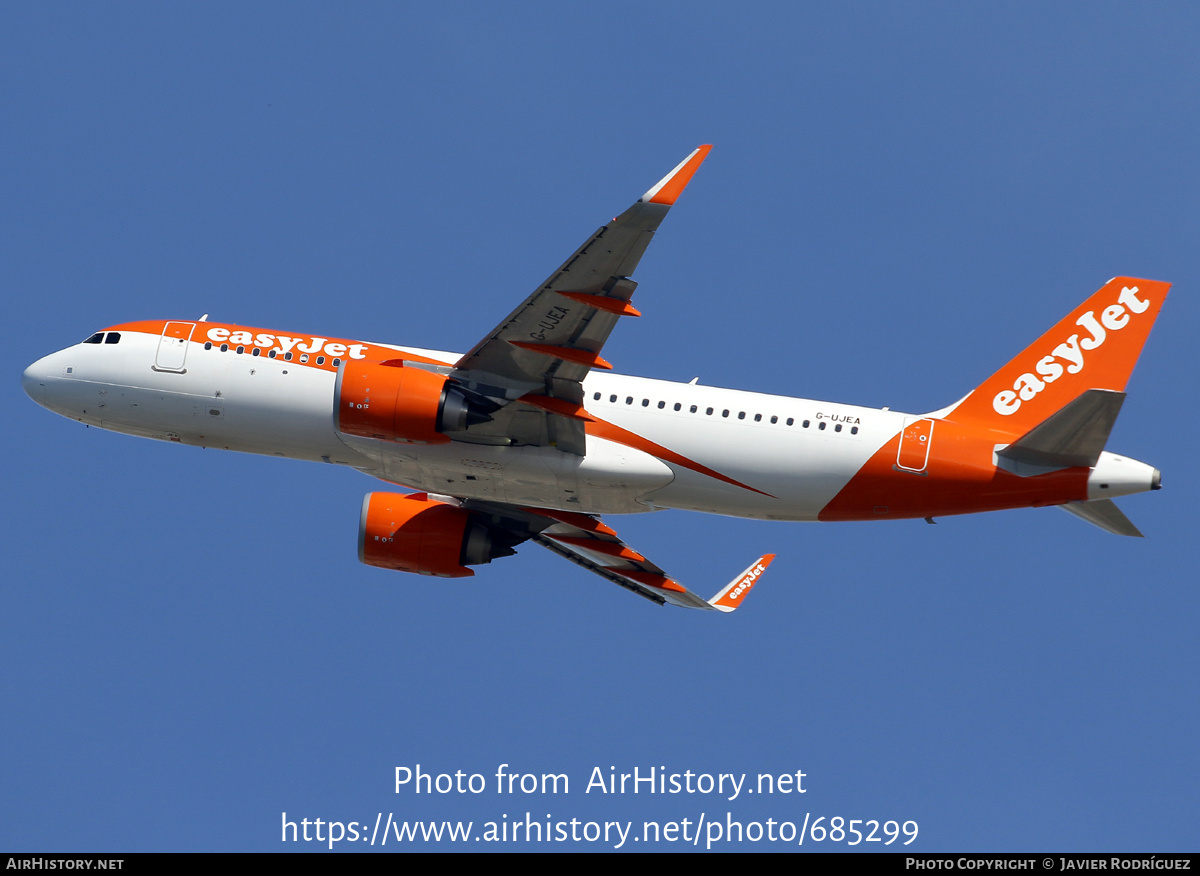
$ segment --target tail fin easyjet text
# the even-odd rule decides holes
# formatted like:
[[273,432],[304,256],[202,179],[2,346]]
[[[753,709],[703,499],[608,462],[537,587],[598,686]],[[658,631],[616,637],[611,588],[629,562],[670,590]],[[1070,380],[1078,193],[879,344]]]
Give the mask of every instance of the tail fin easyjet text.
[[991,376],[945,416],[953,421],[978,425],[1014,436],[1024,435],[1091,389],[1122,393],[1171,285],[1167,283],[1119,276],[1110,281],[1027,348]]

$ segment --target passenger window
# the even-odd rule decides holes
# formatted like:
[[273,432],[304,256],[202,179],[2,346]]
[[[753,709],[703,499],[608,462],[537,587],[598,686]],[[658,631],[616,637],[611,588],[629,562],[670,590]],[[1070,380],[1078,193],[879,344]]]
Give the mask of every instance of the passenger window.
[[271,349],[268,354],[269,358],[273,359],[277,357],[278,353],[278,351],[274,349]]
[[691,405],[690,408],[690,413],[695,413],[698,411],[698,407],[695,405]]
[[341,366],[341,359],[339,358],[334,358],[331,364],[336,368]]
[[841,432],[843,427],[841,423],[835,425],[835,432]]
[[323,356],[318,356],[316,360],[316,364],[321,365],[323,365],[325,361],[325,357]]
[[[293,357],[293,353],[290,351],[284,354],[285,361],[291,361]],[[223,350],[225,347],[223,344]]]
[[680,403],[675,403],[674,406],[674,410],[678,412],[679,411],[681,410],[682,406]]
[[227,343],[223,343],[220,348],[221,353],[222,352],[227,352],[229,348],[229,346]]
[[206,350],[211,350],[213,345],[211,341],[207,341],[204,346],[205,351]]
[[643,407],[648,407],[649,403],[649,399],[643,399],[642,404]]
[[[793,418],[788,418],[786,422],[786,425],[791,426],[795,423]],[[807,427],[808,424],[806,420],[803,426]]]
[[709,407],[706,410],[706,415],[712,416],[711,415],[713,414],[714,410],[713,408]]
[[657,405],[658,408],[661,409],[665,408],[665,401],[660,400]]
[[755,414],[754,418],[755,422],[761,422],[762,418],[762,414]]
[[772,415],[770,419],[770,423],[773,424],[777,424],[778,420],[778,418],[776,415]]
[[821,430],[825,430],[827,425],[826,421],[821,421],[818,425],[818,429]]
[[596,392],[593,396],[594,400],[600,400],[601,396],[600,392]]
[[857,434],[859,430],[857,426],[853,426],[850,431],[852,435]]
[[611,396],[610,394],[610,403],[616,403],[618,399],[617,395],[616,394],[612,394]]
[[260,348],[256,347],[252,349],[252,355],[256,357],[261,355],[261,351]]

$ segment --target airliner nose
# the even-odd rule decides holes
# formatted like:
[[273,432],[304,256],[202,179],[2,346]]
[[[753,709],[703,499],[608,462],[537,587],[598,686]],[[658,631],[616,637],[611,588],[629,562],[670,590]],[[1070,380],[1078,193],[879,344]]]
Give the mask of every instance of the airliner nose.
[[39,404],[45,406],[47,392],[46,387],[48,371],[45,357],[33,363],[24,370],[22,378],[23,389],[30,398]]

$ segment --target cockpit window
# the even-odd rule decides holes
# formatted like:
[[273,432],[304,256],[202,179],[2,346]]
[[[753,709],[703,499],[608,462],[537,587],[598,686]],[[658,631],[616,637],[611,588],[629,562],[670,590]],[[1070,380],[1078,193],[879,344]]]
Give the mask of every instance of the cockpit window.
[[108,332],[104,342],[106,344],[116,344],[120,342],[121,336],[120,332]]
[[97,332],[84,341],[83,343],[88,344],[101,344],[104,336],[104,332]]

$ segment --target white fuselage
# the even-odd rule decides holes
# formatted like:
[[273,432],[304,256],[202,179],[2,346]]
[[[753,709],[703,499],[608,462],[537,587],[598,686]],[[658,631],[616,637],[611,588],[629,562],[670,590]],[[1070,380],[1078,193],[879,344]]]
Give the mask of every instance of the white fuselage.
[[[586,457],[568,454],[551,447],[487,445],[456,441],[443,444],[407,444],[339,434],[334,425],[334,370],[205,344],[200,332],[168,363],[160,334],[122,329],[118,343],[81,343],[41,359],[25,371],[25,390],[39,403],[67,417],[110,430],[173,442],[345,465],[384,480],[435,493],[596,514],[679,508],[729,515],[782,520],[813,520],[865,462],[914,417],[896,412],[597,372],[586,378],[584,403],[588,413],[670,453],[647,452],[627,443],[588,435]],[[372,344],[369,349],[419,355],[452,366],[456,354]]]

